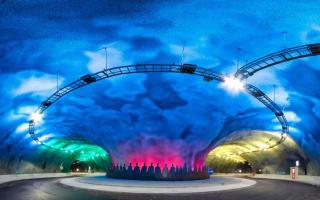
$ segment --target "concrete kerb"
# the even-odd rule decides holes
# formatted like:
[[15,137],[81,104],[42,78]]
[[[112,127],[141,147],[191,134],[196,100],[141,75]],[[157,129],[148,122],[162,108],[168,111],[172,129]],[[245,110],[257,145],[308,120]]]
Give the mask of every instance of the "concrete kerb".
[[293,179],[289,176],[291,175],[285,175],[267,174],[258,174],[254,176],[250,175],[247,175],[247,177],[251,178],[264,179],[268,179],[279,180],[295,182],[303,183],[312,185],[320,187],[320,176],[312,176],[300,175],[295,179]]
[[171,194],[184,193],[182,194],[191,193],[210,192],[228,190],[239,189],[252,186],[256,184],[256,181],[242,178],[230,178],[232,177],[225,178],[224,177],[225,181],[221,181],[223,177],[220,177],[220,181],[215,183],[210,181],[209,178],[207,182],[205,181],[152,181],[138,181],[118,180],[105,178],[105,182],[98,181],[98,178],[96,182],[86,179],[86,177],[78,177],[74,178],[69,178],[63,179],[59,182],[63,185],[77,189],[82,189],[99,191],[106,192],[132,193],[155,194]]

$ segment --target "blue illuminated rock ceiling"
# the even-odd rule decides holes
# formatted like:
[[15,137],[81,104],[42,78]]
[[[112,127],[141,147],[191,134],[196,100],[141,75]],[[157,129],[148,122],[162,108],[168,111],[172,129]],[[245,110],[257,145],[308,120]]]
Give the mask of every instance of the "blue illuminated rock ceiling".
[[[293,1],[260,2],[256,1],[203,1],[199,2],[191,1],[53,1],[40,3],[35,1],[2,1],[0,8],[0,79],[0,107],[0,145],[2,168],[8,168],[11,160],[30,158],[37,148],[28,135],[26,122],[29,116],[43,100],[56,90],[56,75],[58,71],[60,88],[61,87],[85,74],[102,70],[105,65],[105,54],[101,48],[108,46],[108,63],[109,67],[139,63],[180,63],[183,40],[186,42],[183,61],[228,74],[235,73],[237,60],[237,48],[241,46],[240,57],[240,66],[246,62],[287,47],[320,42],[320,17],[318,13],[320,5]],[[195,158],[199,153],[211,148],[217,139],[239,130],[281,130],[272,113],[245,92],[237,95],[230,94],[215,82],[208,83],[197,77],[178,74],[137,74],[111,78],[78,90],[60,100],[46,112],[43,124],[37,127],[38,135],[46,141],[55,138],[78,139],[99,145],[109,152],[115,162],[153,162],[157,160],[163,162],[190,163],[194,164]],[[319,131],[320,105],[319,58],[314,57],[280,65],[260,72],[249,78],[247,82],[257,86],[272,98],[274,85],[276,89],[276,103],[283,107],[290,126],[290,136],[297,142],[308,157],[314,174],[320,174],[320,136]],[[285,41],[281,32],[285,29],[288,33]]]

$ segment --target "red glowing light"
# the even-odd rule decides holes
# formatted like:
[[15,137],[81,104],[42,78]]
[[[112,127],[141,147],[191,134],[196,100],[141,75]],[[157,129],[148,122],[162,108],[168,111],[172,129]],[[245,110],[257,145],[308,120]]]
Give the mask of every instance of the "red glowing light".
[[120,144],[114,154],[111,153],[114,165],[121,164],[126,164],[127,167],[131,163],[133,167],[138,163],[141,168],[146,162],[146,166],[150,166],[152,162],[154,168],[158,162],[162,171],[166,163],[169,169],[172,165],[175,167],[183,167],[185,164],[193,169],[194,167],[198,168],[202,168],[204,161],[203,159],[196,159],[194,154],[190,154],[187,150],[189,149],[183,141],[175,141],[165,140],[162,138],[141,136],[138,141],[127,141]]

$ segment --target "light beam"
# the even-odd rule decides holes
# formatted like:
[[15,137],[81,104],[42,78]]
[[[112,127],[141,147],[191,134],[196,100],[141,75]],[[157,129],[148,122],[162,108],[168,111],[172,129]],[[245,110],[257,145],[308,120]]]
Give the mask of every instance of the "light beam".
[[229,76],[231,77],[224,77],[224,82],[222,84],[223,87],[232,94],[237,94],[242,91],[244,90],[244,83],[239,79],[233,76]]
[[30,117],[30,119],[34,121],[35,122],[41,122],[43,118],[43,114],[37,113],[39,112],[34,112],[36,113],[32,113]]

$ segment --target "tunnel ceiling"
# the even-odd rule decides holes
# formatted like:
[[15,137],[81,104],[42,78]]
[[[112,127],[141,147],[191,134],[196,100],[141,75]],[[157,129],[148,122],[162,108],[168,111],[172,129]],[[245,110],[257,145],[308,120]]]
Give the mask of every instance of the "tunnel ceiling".
[[[99,155],[106,155],[105,160],[110,160],[110,155],[115,162],[174,162],[180,164],[187,161],[194,164],[196,156],[209,149],[233,132],[252,131],[280,131],[281,127],[272,113],[259,102],[245,93],[231,94],[217,83],[204,81],[200,78],[177,74],[140,74],[117,77],[77,90],[62,99],[45,113],[43,122],[37,126],[37,137],[61,149],[57,154],[51,148],[39,147],[28,135],[28,118],[40,103],[57,89],[57,72],[58,74],[58,87],[64,86],[82,75],[102,70],[105,66],[105,53],[102,48],[108,46],[108,67],[137,63],[181,63],[182,41],[187,40],[182,61],[228,74],[235,73],[237,66],[237,56],[240,67],[249,61],[286,47],[319,42],[318,5],[313,5],[294,2],[270,3],[235,2],[231,5],[223,1],[182,2],[152,1],[145,3],[118,1],[104,3],[92,1],[55,3],[51,2],[44,3],[23,1],[17,3],[2,1],[0,8],[0,35],[1,65],[0,132],[1,168],[19,172],[23,162],[42,168],[46,160],[46,152],[58,159],[51,166],[58,166],[63,158],[78,159],[75,157],[64,157],[66,149],[81,149],[80,145],[97,145],[93,149]],[[272,98],[275,91],[275,101],[284,111],[290,126],[290,136],[296,143],[304,154],[314,174],[320,173],[319,164],[320,140],[318,132],[319,128],[319,58],[315,57],[286,63],[259,72],[246,80],[251,84],[257,86]],[[288,32],[284,41],[282,33],[284,29]]]

